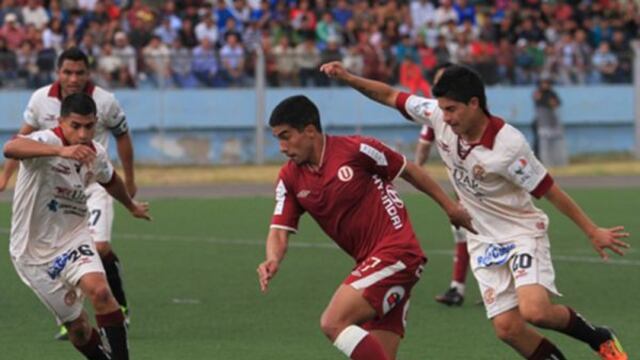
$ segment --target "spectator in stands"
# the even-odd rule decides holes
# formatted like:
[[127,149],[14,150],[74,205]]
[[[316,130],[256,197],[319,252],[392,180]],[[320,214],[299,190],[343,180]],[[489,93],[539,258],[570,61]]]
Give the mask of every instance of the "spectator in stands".
[[87,55],[89,62],[89,66],[91,69],[95,69],[97,65],[97,61],[101,55],[101,49],[96,43],[92,34],[87,32],[85,32],[83,36],[82,40],[78,47],[81,50]]
[[7,47],[12,50],[16,50],[19,48],[26,38],[26,34],[22,26],[18,22],[18,17],[13,13],[7,13],[4,17],[4,24],[0,30],[0,37],[4,39],[7,43]]
[[[136,79],[138,75],[137,66],[137,59],[136,50],[129,44],[127,36],[124,32],[120,31],[114,35],[114,41],[113,54],[120,58],[128,73],[131,78]],[[119,77],[124,79],[124,76]]]
[[343,28],[346,27],[347,22],[353,17],[353,13],[349,4],[347,0],[337,0],[335,7],[331,11],[334,18]]
[[227,34],[225,45],[220,50],[220,62],[222,66],[221,74],[227,84],[234,87],[243,85],[246,81],[245,70],[245,52],[236,33],[231,32]]
[[[206,38],[210,44],[217,44],[219,37],[219,31],[218,26],[215,25],[213,17],[211,12],[207,9],[203,14],[200,21],[195,28],[195,36],[198,42],[202,42],[202,40]],[[186,31],[185,27],[183,26],[182,30]]]
[[593,66],[592,77],[594,83],[614,83],[617,79],[619,61],[616,55],[610,50],[610,44],[606,41],[602,41],[593,56],[591,61]]
[[170,50],[170,67],[171,77],[175,86],[182,88],[191,88],[196,87],[198,82],[192,72],[192,55],[190,49],[184,46],[179,39],[175,39],[172,44]]
[[17,63],[16,54],[9,48],[5,39],[0,36],[0,86],[6,87],[14,85],[14,82],[17,78]]
[[11,14],[15,15],[14,21],[21,23],[23,22],[22,15],[22,11],[21,7],[16,4],[16,0],[2,0],[2,4],[0,7],[0,25],[4,25],[6,23],[7,15]]
[[207,87],[214,87],[221,86],[224,84],[221,80],[218,73],[219,69],[218,60],[212,43],[207,38],[203,38],[199,45],[193,49],[192,56],[192,67],[194,76],[199,80],[201,84]]
[[453,21],[455,25],[460,21],[458,14],[455,10],[452,5],[452,0],[440,0],[440,6],[436,9],[435,16],[435,21],[437,26],[439,27],[451,21]]
[[296,51],[290,44],[289,36],[280,36],[279,42],[273,49],[273,55],[276,59],[276,66],[278,74],[278,83],[282,86],[294,86],[298,85],[298,77],[296,63]]
[[168,17],[163,17],[160,25],[155,28],[153,32],[154,35],[159,37],[163,43],[168,45],[173,43],[173,42],[178,36],[178,29],[172,27],[171,23],[171,19]]
[[119,76],[120,69],[124,64],[121,58],[113,54],[113,50],[112,46],[109,42],[105,42],[100,49],[101,54],[97,61],[97,65],[98,81],[99,85],[109,88],[113,88]]
[[154,35],[147,46],[142,51],[143,60],[145,71],[147,77],[155,87],[166,88],[170,83],[170,53],[168,48],[162,41],[160,37]]
[[319,43],[320,48],[324,48],[330,39],[339,39],[341,33],[341,29],[340,24],[335,21],[331,12],[327,12],[323,13],[321,20],[317,24],[315,32]]
[[457,0],[453,7],[457,15],[458,19],[458,24],[462,24],[466,21],[468,21],[475,25],[476,21],[476,10],[474,5],[469,4],[467,0]]
[[61,19],[53,18],[48,26],[42,32],[42,40],[44,48],[52,48],[58,53],[62,52],[64,47],[64,37]]
[[33,89],[37,88],[37,80],[36,78],[38,70],[37,63],[37,54],[32,43],[28,41],[24,41],[16,51],[16,58],[18,69],[18,75],[24,82],[28,88]]
[[[193,23],[189,18],[185,18],[182,22],[180,29],[178,32],[178,37],[182,45],[187,48],[191,49],[198,45],[198,41],[197,36],[194,31]],[[217,34],[217,28],[216,31]],[[217,40],[217,35],[216,38]]]
[[425,79],[421,68],[417,62],[417,52],[413,52],[406,55],[400,66],[399,73],[400,85],[408,89],[411,94],[418,94],[420,91],[423,97],[431,97],[431,87],[427,80]]
[[40,0],[28,0],[27,4],[28,5],[22,8],[22,16],[24,25],[32,24],[38,29],[43,29],[49,21],[49,16],[45,8],[41,5]]
[[316,46],[315,37],[313,34],[307,34],[303,42],[297,45],[295,52],[296,65],[300,81],[300,85],[304,87],[309,86],[317,86],[319,77],[323,75],[319,72],[319,68],[321,61],[320,52]]
[[435,21],[435,13],[436,9],[431,1],[425,0],[412,0],[410,6],[410,11],[413,29],[414,33],[418,32],[427,27],[429,23],[433,24]]
[[631,48],[630,43],[626,38],[624,32],[618,29],[613,32],[613,34],[610,45],[611,52],[618,58],[618,67],[614,81],[617,83],[627,83],[631,82],[631,78],[633,61],[633,52]]

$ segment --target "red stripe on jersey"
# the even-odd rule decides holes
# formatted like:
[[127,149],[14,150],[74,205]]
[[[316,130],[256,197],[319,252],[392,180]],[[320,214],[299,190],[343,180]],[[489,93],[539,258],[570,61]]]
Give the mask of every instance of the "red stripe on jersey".
[[422,131],[420,134],[420,139],[421,139],[428,142],[433,142],[435,138],[435,134],[433,128],[429,127],[427,127],[427,131],[426,132]]
[[53,128],[52,130],[56,136],[60,138],[64,146],[68,146],[70,145],[65,137],[63,132],[60,126]]
[[550,189],[554,183],[554,181],[552,177],[548,174],[545,175],[545,176],[531,193],[531,195],[538,199],[539,199],[545,195]]
[[396,103],[395,105],[397,109],[401,112],[404,117],[411,121],[413,121],[412,117],[409,114],[406,110],[406,103],[408,99],[411,94],[404,92],[400,92],[396,98]]

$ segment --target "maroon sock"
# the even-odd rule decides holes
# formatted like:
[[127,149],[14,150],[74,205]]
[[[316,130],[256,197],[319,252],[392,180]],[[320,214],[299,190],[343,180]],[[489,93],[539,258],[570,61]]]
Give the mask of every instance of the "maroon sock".
[[469,266],[469,256],[466,243],[456,243],[455,253],[453,267],[453,272],[452,279],[457,282],[463,284],[465,283],[467,271]]
[[389,360],[382,346],[378,340],[370,334],[365,337],[357,344],[350,357],[353,360]]
[[124,316],[119,308],[118,310],[107,314],[96,315],[97,323],[101,331],[105,336],[109,344],[109,347],[111,351],[111,360],[128,360],[129,358],[128,350],[127,331],[124,322]]
[[108,357],[104,353],[102,349],[102,345],[100,337],[96,329],[92,327],[92,332],[89,341],[85,344],[80,346],[73,344],[76,349],[84,355],[87,359],[92,360],[108,360]]
[[536,349],[534,353],[527,358],[529,360],[567,360],[564,356],[556,346],[545,338],[543,338],[541,342]]

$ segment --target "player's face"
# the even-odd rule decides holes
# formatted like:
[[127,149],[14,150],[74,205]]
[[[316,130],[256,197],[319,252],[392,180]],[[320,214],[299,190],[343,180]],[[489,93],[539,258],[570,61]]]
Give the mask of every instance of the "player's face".
[[467,133],[473,126],[474,113],[479,109],[478,98],[472,98],[468,104],[443,97],[437,98],[439,106],[443,112],[444,122],[450,126],[453,132],[457,135],[462,135]]
[[309,135],[307,130],[311,125],[307,126],[302,132],[288,125],[279,125],[272,128],[272,132],[279,142],[280,151],[297,164],[299,165],[308,162],[311,157],[313,149],[313,144],[312,139]]
[[81,92],[85,87],[89,79],[89,70],[83,61],[64,60],[58,71],[59,80],[62,88],[63,96],[68,96],[68,95]]
[[72,113],[60,119],[60,127],[61,127],[66,140],[72,145],[85,144],[89,144],[92,140],[95,134],[95,126],[97,122],[95,115],[83,115]]

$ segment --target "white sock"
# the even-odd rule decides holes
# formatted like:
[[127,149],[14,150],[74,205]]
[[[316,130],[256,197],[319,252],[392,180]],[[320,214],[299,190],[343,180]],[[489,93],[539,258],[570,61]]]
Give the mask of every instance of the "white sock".
[[465,284],[456,281],[452,281],[450,286],[451,288],[455,288],[461,295],[464,295],[465,289]]
[[360,327],[354,325],[350,325],[341,332],[336,339],[333,344],[336,347],[348,357],[350,357],[354,350],[357,346],[369,333]]

